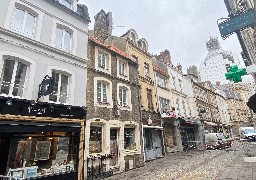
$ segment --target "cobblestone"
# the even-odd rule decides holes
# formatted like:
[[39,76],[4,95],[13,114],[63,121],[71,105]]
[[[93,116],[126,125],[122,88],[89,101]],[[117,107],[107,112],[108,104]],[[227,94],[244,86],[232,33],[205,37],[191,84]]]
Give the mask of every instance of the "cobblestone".
[[236,141],[231,149],[225,150],[220,150],[206,151],[200,152],[194,151],[179,153],[169,154],[165,157],[151,162],[147,162],[145,166],[141,168],[133,170],[117,175],[108,178],[108,180],[143,180],[209,180],[224,180],[228,179],[249,180],[256,180],[256,163],[247,163],[243,161],[243,156],[245,156],[245,153],[251,153],[252,155],[256,155],[256,144],[244,144]]

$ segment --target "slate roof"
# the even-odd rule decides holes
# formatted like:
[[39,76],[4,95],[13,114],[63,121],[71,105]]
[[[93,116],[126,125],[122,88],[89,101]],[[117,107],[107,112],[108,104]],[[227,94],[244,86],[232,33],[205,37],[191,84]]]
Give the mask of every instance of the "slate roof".
[[88,23],[91,22],[90,19],[87,6],[82,4],[78,4],[77,7],[77,12],[74,11],[68,8],[62,4],[58,2],[60,1],[57,0],[45,0],[48,1],[52,3],[66,11],[73,15],[78,17],[82,19],[83,20],[87,21]]

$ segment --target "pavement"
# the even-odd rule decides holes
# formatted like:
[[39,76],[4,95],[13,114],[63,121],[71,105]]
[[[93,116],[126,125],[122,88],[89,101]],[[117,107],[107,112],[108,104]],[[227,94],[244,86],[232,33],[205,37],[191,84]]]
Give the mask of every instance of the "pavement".
[[256,162],[245,162],[243,157],[250,156],[256,156],[256,144],[254,143],[240,142],[236,141],[231,148],[223,150],[192,151],[187,152],[183,152],[169,153],[163,158],[154,161],[146,162],[144,167],[139,168],[115,175],[111,177],[107,178],[107,180],[256,180]]

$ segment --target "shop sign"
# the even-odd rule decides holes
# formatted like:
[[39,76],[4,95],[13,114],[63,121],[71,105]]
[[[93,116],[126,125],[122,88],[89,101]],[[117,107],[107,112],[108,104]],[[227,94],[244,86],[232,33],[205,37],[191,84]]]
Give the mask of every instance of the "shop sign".
[[169,112],[171,111],[164,113],[161,114],[161,118],[175,118],[176,116],[175,112]]
[[256,14],[254,9],[249,9],[243,13],[238,15],[218,24],[218,27],[222,37],[225,38],[229,35],[235,32],[236,31],[242,30],[256,23]]

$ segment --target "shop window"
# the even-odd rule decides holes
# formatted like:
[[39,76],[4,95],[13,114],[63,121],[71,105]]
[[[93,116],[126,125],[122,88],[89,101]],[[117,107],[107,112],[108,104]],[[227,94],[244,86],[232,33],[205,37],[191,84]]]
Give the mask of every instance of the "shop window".
[[60,103],[68,103],[69,96],[68,98],[69,90],[69,76],[66,74],[61,72],[53,71],[52,73],[52,77],[54,81],[53,93],[50,95],[49,96],[49,101]]
[[22,35],[32,38],[34,34],[35,31],[36,17],[35,13],[29,10],[29,8],[24,7],[16,7],[14,11],[13,18],[11,26],[11,30],[12,30]]
[[66,28],[62,26],[57,26],[56,30],[55,34],[56,32],[55,43],[55,47],[57,47],[57,48],[69,53],[71,50],[71,42],[72,34],[71,30]]
[[89,147],[89,153],[98,153],[102,152],[102,127],[91,126],[90,128],[90,132]]
[[0,94],[4,94],[10,96],[15,96],[22,97],[25,84],[26,75],[28,67],[25,63],[19,61],[14,59],[6,59],[5,58],[0,81]]
[[[16,176],[16,178],[18,174],[20,179],[28,179],[46,175],[64,173],[73,171],[77,171],[78,160],[79,142],[79,135],[76,133],[72,133],[68,134],[63,132],[45,132],[41,133],[35,133],[25,134],[27,133],[18,134],[16,138],[10,138],[10,145],[6,148],[9,148],[5,155],[9,157],[8,160],[6,169],[9,170],[5,173],[9,176]],[[23,138],[17,138],[17,137],[21,137],[22,134]]]
[[129,150],[136,150],[135,135],[135,128],[124,128],[124,149]]

